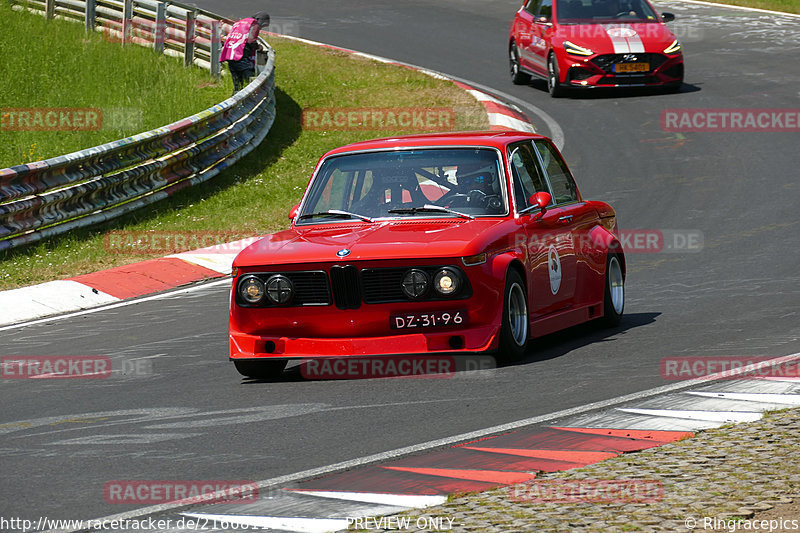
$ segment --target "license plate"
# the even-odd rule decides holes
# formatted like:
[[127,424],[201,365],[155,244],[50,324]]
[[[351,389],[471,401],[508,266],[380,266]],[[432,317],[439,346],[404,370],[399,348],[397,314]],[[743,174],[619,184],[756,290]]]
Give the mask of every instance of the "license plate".
[[615,64],[615,72],[619,73],[638,72],[646,72],[650,70],[649,63],[621,63]]
[[457,310],[453,311],[446,311],[427,313],[409,313],[401,315],[392,315],[390,318],[390,325],[391,329],[415,329],[430,328],[450,326],[461,326],[467,323],[468,314],[466,310]]

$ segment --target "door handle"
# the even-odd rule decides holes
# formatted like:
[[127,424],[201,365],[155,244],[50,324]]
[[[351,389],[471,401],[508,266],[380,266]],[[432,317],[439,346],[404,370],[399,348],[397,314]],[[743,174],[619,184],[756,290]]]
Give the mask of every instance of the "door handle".
[[568,215],[566,216],[562,216],[557,220],[563,224],[567,224],[571,222],[573,218],[573,216],[572,215]]

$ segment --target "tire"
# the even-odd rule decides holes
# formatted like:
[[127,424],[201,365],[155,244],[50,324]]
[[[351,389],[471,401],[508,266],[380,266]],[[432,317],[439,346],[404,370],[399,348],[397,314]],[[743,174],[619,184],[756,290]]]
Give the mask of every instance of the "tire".
[[604,314],[602,320],[603,325],[610,327],[615,327],[620,323],[624,310],[624,276],[622,272],[621,259],[619,254],[609,253],[606,262],[606,270],[604,296]]
[[554,54],[551,53],[548,59],[548,76],[547,80],[548,90],[552,98],[558,98],[564,96],[565,90],[559,81],[559,76],[558,65]]
[[528,309],[525,285],[517,270],[511,269],[507,273],[504,292],[503,313],[497,358],[499,362],[513,362],[522,359],[525,354],[529,335]]
[[271,359],[262,361],[256,360],[235,360],[233,361],[237,371],[244,377],[259,379],[270,379],[279,377],[287,365],[287,360],[275,359]]
[[512,42],[509,48],[509,54],[510,72],[512,83],[519,85],[523,85],[529,83],[531,79],[530,75],[522,71],[520,66],[518,49],[515,43]]

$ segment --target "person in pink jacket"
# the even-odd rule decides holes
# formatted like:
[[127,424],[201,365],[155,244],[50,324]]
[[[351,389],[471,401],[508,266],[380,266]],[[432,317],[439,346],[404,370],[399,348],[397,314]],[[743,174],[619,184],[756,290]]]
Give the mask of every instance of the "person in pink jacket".
[[226,60],[233,80],[234,94],[243,88],[255,74],[256,53],[258,49],[257,39],[260,30],[268,26],[270,21],[270,16],[265,12],[258,12],[252,17],[241,19],[233,25],[225,40],[220,58],[221,62]]

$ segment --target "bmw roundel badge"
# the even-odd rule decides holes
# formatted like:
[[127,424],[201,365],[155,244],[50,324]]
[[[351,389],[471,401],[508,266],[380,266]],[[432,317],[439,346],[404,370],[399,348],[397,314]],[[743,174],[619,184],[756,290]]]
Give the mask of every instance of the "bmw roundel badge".
[[349,249],[345,248],[340,250],[338,250],[336,255],[339,257],[344,257],[348,256],[351,252]]

